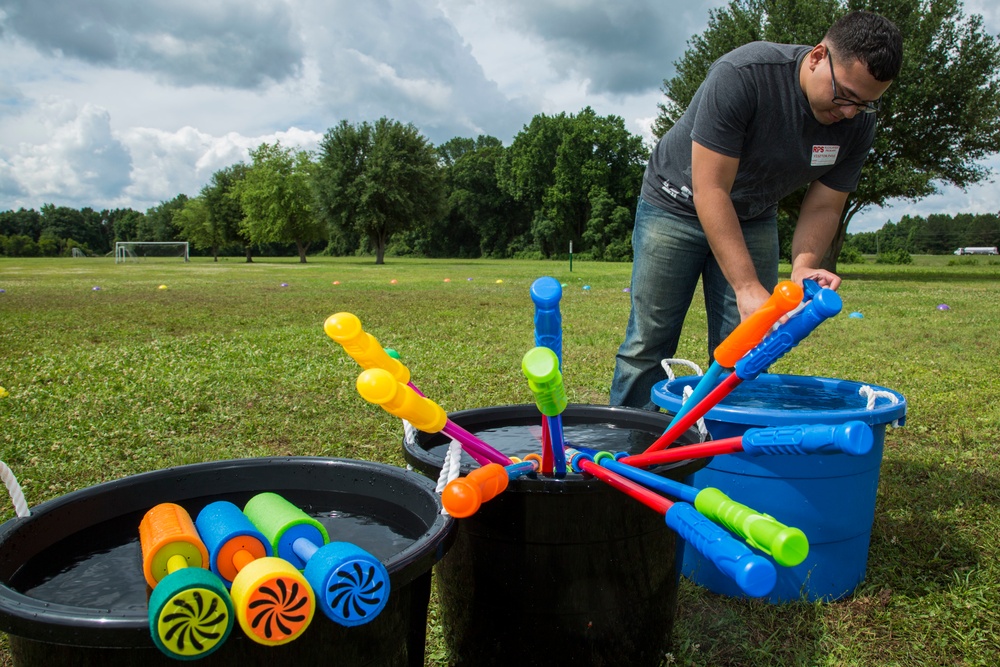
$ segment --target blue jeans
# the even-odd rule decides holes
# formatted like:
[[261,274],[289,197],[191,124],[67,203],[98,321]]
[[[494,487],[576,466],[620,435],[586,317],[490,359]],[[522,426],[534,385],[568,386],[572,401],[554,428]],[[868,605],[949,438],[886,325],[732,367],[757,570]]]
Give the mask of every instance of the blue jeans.
[[[675,355],[683,324],[700,276],[703,282],[708,329],[708,350],[710,359],[716,346],[724,340],[740,321],[735,295],[712,253],[700,223],[696,217],[678,216],[657,207],[640,198],[637,209],[632,239],[634,256],[631,283],[631,310],[624,340],[619,349],[610,393],[610,404],[657,410],[651,399],[652,386],[667,377],[659,362]],[[771,292],[777,284],[779,253],[776,218],[741,225],[743,236],[762,285]]]

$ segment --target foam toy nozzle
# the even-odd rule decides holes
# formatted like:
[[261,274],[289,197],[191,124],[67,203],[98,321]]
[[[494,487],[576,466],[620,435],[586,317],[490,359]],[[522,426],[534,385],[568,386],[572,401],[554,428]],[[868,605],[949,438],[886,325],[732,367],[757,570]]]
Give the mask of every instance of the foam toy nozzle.
[[370,622],[382,611],[388,599],[390,584],[388,572],[380,560],[360,547],[348,542],[330,542],[324,525],[278,494],[267,492],[252,497],[243,509],[245,514],[270,543],[275,554],[301,569],[316,595],[320,608],[328,618],[343,626],[352,627]]
[[398,381],[390,372],[380,368],[370,368],[359,375],[356,384],[357,391],[365,400],[383,407],[389,413],[408,421],[419,430],[430,433],[435,433],[444,429],[447,422],[447,416],[443,409],[432,400],[419,395],[410,387]]
[[218,577],[207,569],[209,560],[208,553],[190,516],[184,508],[172,503],[162,503],[151,508],[140,522],[139,531],[144,577],[153,590],[148,603],[150,632],[154,643],[161,652],[174,659],[191,660],[207,656],[217,650],[228,637],[234,624],[233,604],[224,584]]
[[229,585],[239,624],[248,637],[259,644],[272,646],[285,644],[298,638],[309,626],[313,618],[316,606],[314,594],[302,573],[287,561],[273,556],[271,545],[237,506],[227,501],[216,501],[208,505],[198,514],[195,524],[207,547],[211,569]]
[[363,330],[361,322],[354,314],[341,312],[328,317],[324,324],[324,330],[329,337],[341,345],[348,354],[364,369],[379,368],[387,370],[399,381],[405,384],[410,381],[410,370],[397,359],[389,355],[382,347],[375,337]]

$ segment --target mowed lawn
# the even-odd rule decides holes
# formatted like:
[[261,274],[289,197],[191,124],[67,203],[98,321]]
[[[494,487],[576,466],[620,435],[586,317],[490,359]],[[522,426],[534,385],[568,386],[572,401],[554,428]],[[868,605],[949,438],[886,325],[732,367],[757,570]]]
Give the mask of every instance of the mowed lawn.
[[[115,265],[111,259],[0,259],[0,385],[10,394],[0,400],[0,458],[14,470],[31,506],[70,491],[137,473],[188,463],[254,456],[305,455],[349,457],[402,465],[401,422],[361,399],[353,386],[360,369],[322,331],[325,318],[338,311],[352,311],[383,345],[398,349],[422,391],[449,411],[533,400],[519,368],[522,355],[533,346],[533,307],[527,291],[534,278],[550,274],[566,284],[562,303],[565,382],[571,402],[606,404],[614,357],[628,317],[630,264],[559,262],[389,259],[380,267],[370,258],[311,258],[304,266],[293,259],[161,261]],[[724,598],[682,581],[672,653],[664,657],[664,665],[1000,665],[1000,379],[1000,260],[983,258],[959,265],[947,257],[917,257],[913,266],[893,267],[869,264],[842,266],[844,310],[770,369],[779,372],[850,379],[892,388],[907,397],[907,426],[888,430],[866,581],[851,598],[834,603],[776,605]],[[697,295],[677,354],[705,366],[705,315]],[[429,614],[428,665],[448,664],[433,603]],[[12,505],[3,493],[2,520],[15,516]],[[0,646],[0,665],[10,660]]]

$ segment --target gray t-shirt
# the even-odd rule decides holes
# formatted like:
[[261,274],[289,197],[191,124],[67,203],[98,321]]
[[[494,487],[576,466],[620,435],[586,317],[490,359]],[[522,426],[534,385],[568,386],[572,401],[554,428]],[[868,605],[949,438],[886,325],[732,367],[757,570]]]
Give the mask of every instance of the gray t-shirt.
[[647,165],[642,186],[642,196],[655,206],[683,215],[697,215],[690,196],[692,140],[720,154],[741,159],[731,194],[737,216],[743,222],[774,216],[779,200],[807,183],[817,180],[836,191],[849,192],[856,190],[861,168],[874,140],[875,114],[863,114],[826,126],[815,119],[799,81],[799,65],[812,47],[756,42],[737,48],[715,62],[684,114],[656,146]]

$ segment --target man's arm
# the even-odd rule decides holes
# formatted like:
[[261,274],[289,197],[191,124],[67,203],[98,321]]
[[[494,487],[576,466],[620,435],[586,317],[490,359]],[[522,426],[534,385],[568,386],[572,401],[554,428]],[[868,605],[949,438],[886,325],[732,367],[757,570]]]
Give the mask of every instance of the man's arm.
[[731,192],[739,164],[739,159],[723,155],[692,141],[692,190],[697,213],[711,248],[727,280],[735,291],[741,320],[756,312],[771,295],[760,282],[744,239],[738,218],[731,200]]
[[842,213],[849,194],[832,189],[815,180],[810,185],[802,203],[792,242],[792,280],[800,284],[803,279],[813,279],[822,286],[837,289],[841,282],[840,277],[819,267],[821,262],[837,231]]

